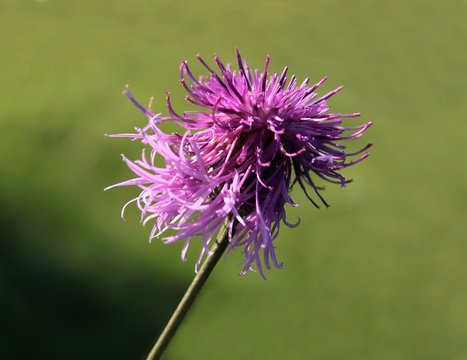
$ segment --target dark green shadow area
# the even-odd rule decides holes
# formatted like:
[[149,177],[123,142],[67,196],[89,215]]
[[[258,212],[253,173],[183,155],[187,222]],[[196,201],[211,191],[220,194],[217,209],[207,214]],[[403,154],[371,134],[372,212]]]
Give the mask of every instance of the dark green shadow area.
[[[179,279],[169,276],[158,276],[143,265],[130,266],[117,256],[110,254],[110,259],[91,259],[74,268],[72,264],[66,264],[66,257],[53,256],[53,252],[47,249],[49,243],[59,241],[73,241],[74,235],[57,228],[57,223],[66,213],[59,215],[46,207],[39,213],[31,215],[10,207],[1,209],[0,226],[2,230],[2,240],[0,244],[0,296],[0,358],[5,359],[29,359],[33,358],[48,359],[131,359],[144,358],[153,342],[162,329],[187,285]],[[91,237],[106,236],[84,223],[83,227]],[[20,215],[35,216],[34,221],[16,221]],[[39,243],[44,245],[31,249],[30,243]]]

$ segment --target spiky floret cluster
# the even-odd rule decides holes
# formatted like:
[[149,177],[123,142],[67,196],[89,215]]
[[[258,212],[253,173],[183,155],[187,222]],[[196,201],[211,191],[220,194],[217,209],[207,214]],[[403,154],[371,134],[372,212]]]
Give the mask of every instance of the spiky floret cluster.
[[[344,186],[348,181],[338,171],[359,162],[367,157],[370,144],[355,153],[348,153],[340,141],[359,138],[372,123],[367,123],[352,127],[342,127],[342,118],[357,117],[358,113],[346,114],[328,113],[327,100],[343,87],[338,88],[319,98],[315,91],[327,78],[309,87],[307,78],[300,86],[293,75],[287,83],[287,67],[279,74],[268,75],[269,55],[263,72],[250,69],[237,50],[238,70],[232,70],[230,64],[224,65],[216,55],[217,73],[198,55],[199,60],[210,73],[207,77],[195,78],[185,60],[180,66],[180,82],[188,93],[187,100],[203,109],[180,114],[175,113],[167,93],[167,105],[169,116],[163,117],[138,103],[126,87],[125,94],[149,119],[148,125],[133,134],[111,135],[140,140],[150,151],[143,150],[142,158],[136,161],[124,160],[137,177],[113,186],[137,185],[142,191],[134,200],[141,211],[143,223],[154,222],[150,238],[159,237],[169,229],[176,230],[175,235],[161,237],[164,243],[184,242],[182,256],[184,260],[191,240],[199,236],[203,245],[196,267],[210,250],[211,241],[226,218],[231,219],[229,230],[230,244],[228,250],[241,248],[245,256],[242,274],[255,268],[264,277],[264,268],[283,266],[277,261],[273,241],[277,238],[281,222],[293,226],[286,221],[285,204],[296,206],[289,194],[292,185],[297,182],[316,207],[319,201],[328,206],[320,194],[321,189],[315,183],[315,177]],[[184,130],[183,134],[166,134],[157,125],[168,121],[176,121]],[[162,157],[165,164],[162,168],[155,164],[157,157]],[[348,157],[357,156],[356,160],[349,162]]]

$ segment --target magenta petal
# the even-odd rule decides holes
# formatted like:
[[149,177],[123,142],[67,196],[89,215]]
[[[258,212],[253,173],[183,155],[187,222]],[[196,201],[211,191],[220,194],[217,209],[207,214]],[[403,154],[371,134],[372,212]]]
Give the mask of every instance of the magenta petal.
[[[140,111],[148,117],[148,125],[133,134],[109,135],[139,140],[150,150],[147,156],[144,150],[140,160],[132,161],[122,158],[136,177],[112,186],[137,186],[141,191],[138,197],[127,203],[135,202],[140,210],[143,224],[154,223],[149,237],[160,237],[170,230],[174,231],[162,239],[165,243],[184,242],[181,256],[185,261],[190,242],[195,238],[201,239],[202,249],[196,263],[197,270],[203,258],[210,255],[210,244],[226,217],[232,219],[229,228],[230,245],[227,252],[240,248],[245,257],[241,275],[255,269],[265,278],[264,270],[272,267],[281,268],[282,264],[277,261],[274,242],[278,235],[281,222],[292,228],[299,225],[286,222],[285,205],[297,206],[290,197],[289,192],[294,183],[298,183],[315,206],[320,202],[328,206],[320,193],[322,188],[315,184],[316,178],[343,185],[350,182],[338,171],[366,159],[370,145],[349,153],[340,142],[359,138],[371,126],[370,122],[343,128],[343,119],[358,117],[359,113],[342,114],[329,112],[328,99],[340,91],[340,87],[320,97],[315,92],[327,77],[308,88],[308,79],[298,86],[294,75],[287,84],[287,67],[281,74],[269,73],[269,55],[263,70],[251,70],[237,49],[236,56],[239,71],[233,71],[230,64],[224,65],[216,54],[217,73],[198,55],[199,60],[208,71],[208,76],[196,79],[185,61],[181,63],[179,71],[182,85],[188,94],[187,100],[191,103],[200,106],[203,110],[178,113],[172,108],[169,92],[166,97],[169,116],[165,117],[154,114],[139,103],[127,87],[124,92]],[[159,129],[159,123],[174,121],[183,128],[183,134],[168,134]],[[307,192],[311,188],[313,197]]]

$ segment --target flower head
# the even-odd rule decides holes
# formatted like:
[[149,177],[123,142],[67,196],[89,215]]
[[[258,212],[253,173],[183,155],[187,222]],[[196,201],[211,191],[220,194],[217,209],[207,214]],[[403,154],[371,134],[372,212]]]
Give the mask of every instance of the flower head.
[[[298,86],[295,75],[287,82],[287,67],[279,74],[268,74],[269,55],[262,71],[250,69],[237,51],[238,70],[232,70],[231,65],[224,65],[216,55],[214,58],[218,68],[217,73],[198,55],[199,60],[208,70],[208,77],[195,78],[185,60],[180,66],[180,82],[188,93],[187,100],[203,109],[176,114],[167,93],[168,116],[163,117],[138,103],[126,87],[125,94],[149,119],[148,124],[134,134],[112,135],[140,140],[149,150],[148,154],[144,149],[141,160],[132,161],[124,157],[124,161],[137,176],[133,179],[114,185],[137,185],[142,191],[134,200],[141,211],[143,224],[154,221],[150,238],[160,237],[169,229],[175,230],[174,234],[162,237],[164,243],[183,241],[182,260],[185,256],[192,239],[199,236],[203,245],[196,267],[210,250],[209,245],[224,220],[229,217],[229,250],[240,248],[245,256],[242,274],[256,268],[264,278],[264,268],[283,266],[276,260],[274,241],[278,235],[281,222],[293,226],[286,221],[285,204],[296,206],[289,194],[292,185],[297,183],[317,208],[320,203],[328,206],[315,182],[317,178],[343,186],[349,181],[338,171],[365,159],[370,144],[356,152],[348,153],[341,141],[359,138],[372,123],[348,127],[342,127],[342,118],[358,117],[358,113],[347,114],[329,113],[328,99],[339,91],[340,87],[320,97],[315,92],[326,78],[309,87],[307,79]],[[159,123],[175,120],[184,130],[182,134],[166,134],[158,127]],[[158,156],[164,160],[165,165],[160,167],[155,164]]]

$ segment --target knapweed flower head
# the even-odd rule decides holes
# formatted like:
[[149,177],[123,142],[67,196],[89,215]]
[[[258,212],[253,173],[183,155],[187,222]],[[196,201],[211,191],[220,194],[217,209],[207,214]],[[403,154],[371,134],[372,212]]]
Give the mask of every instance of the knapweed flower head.
[[[344,128],[342,119],[357,117],[358,113],[344,114],[330,113],[327,100],[339,91],[340,87],[320,97],[315,92],[326,78],[311,86],[308,79],[299,85],[294,75],[287,80],[287,67],[280,74],[268,72],[270,59],[268,55],[263,71],[250,69],[237,51],[238,69],[234,70],[230,64],[224,65],[216,55],[214,59],[218,69],[214,70],[198,55],[198,59],[207,70],[208,76],[196,78],[185,61],[180,64],[180,81],[188,94],[187,101],[200,107],[200,111],[175,112],[167,93],[168,116],[162,116],[141,105],[126,87],[125,94],[149,119],[148,125],[132,134],[112,135],[140,140],[145,146],[141,159],[134,161],[122,157],[137,177],[113,186],[138,186],[142,192],[134,199],[142,215],[142,222],[154,224],[149,238],[160,237],[164,243],[184,242],[182,257],[184,261],[191,240],[198,237],[203,244],[196,267],[210,251],[210,244],[226,218],[229,219],[229,251],[238,248],[244,253],[243,274],[250,270],[257,270],[264,278],[264,268],[281,267],[275,253],[275,241],[278,236],[281,222],[291,227],[299,225],[287,223],[285,205],[297,206],[290,197],[291,186],[298,184],[317,208],[321,203],[328,207],[315,180],[323,180],[343,186],[349,181],[338,171],[366,159],[370,145],[350,154],[341,142],[359,138],[372,123],[368,123]],[[180,133],[168,134],[161,130],[159,124],[174,121],[184,130]],[[163,158],[164,166],[157,166],[157,158]],[[176,230],[168,235],[167,230]]]

